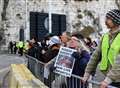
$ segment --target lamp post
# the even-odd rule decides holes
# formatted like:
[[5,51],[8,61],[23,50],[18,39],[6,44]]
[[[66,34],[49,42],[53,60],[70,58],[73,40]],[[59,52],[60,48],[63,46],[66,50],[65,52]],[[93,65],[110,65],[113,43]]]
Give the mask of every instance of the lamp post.
[[25,35],[24,33],[25,37],[24,35],[26,41],[27,40],[29,39],[29,28],[27,28],[27,23],[28,17],[27,4],[28,0],[25,0]]
[[48,17],[49,15],[49,33],[52,33],[52,1],[50,0],[48,0],[49,13]]
[[67,25],[67,31],[73,32],[72,31],[72,26],[70,20],[70,9],[71,11],[70,6],[71,0],[66,0],[66,14],[67,18],[66,16],[67,23],[66,27]]

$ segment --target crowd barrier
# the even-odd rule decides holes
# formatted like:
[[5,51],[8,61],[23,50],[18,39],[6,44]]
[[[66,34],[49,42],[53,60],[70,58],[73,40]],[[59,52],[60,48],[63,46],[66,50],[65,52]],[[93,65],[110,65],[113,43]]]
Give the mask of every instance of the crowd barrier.
[[12,63],[10,72],[9,77],[9,88],[49,88],[43,84],[45,83],[43,83],[39,80],[33,75],[32,74],[27,68],[24,64],[13,64]]
[[[47,75],[45,75],[46,71],[48,70],[45,70],[46,66],[45,68],[45,63],[38,61],[36,58],[26,55],[28,62],[28,67],[31,72],[40,80],[50,88],[93,88],[93,85],[97,86],[94,88],[99,88],[100,84],[100,82],[97,82],[93,80],[91,80],[92,78],[89,80],[87,84],[83,84],[81,80],[83,78],[73,74],[72,75],[70,78],[62,76],[62,75],[57,74],[53,72],[48,69],[49,71],[51,71],[46,73],[49,73],[48,78],[44,77]],[[115,88],[117,87],[109,86],[107,87],[110,88]]]

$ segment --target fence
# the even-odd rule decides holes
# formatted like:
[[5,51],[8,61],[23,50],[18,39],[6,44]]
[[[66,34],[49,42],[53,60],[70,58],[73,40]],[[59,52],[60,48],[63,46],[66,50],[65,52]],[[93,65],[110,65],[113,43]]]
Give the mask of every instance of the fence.
[[30,56],[26,55],[28,63],[27,62],[28,66],[27,64],[29,70],[34,74],[32,75],[34,75],[43,82],[44,82],[44,68],[45,64],[37,60],[37,59]]
[[[44,83],[50,88],[92,88],[92,84],[96,85],[97,87],[94,88],[97,88],[98,87],[99,88],[100,83],[92,80],[89,80],[87,84],[83,84],[81,81],[82,77],[80,77],[76,75],[72,74],[72,76],[70,78],[62,76],[62,75],[57,74],[52,71],[49,72],[50,68],[45,69],[47,68],[46,67],[45,63],[38,61],[37,59],[30,56],[26,55],[28,63],[28,67],[31,72],[40,80]],[[116,88],[118,87],[108,86],[108,88]]]

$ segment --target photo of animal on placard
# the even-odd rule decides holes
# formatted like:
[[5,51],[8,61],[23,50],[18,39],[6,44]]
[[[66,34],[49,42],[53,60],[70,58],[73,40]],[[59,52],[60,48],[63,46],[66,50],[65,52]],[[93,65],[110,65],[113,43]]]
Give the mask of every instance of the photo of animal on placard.
[[67,56],[63,56],[61,55],[57,58],[59,58],[57,62],[57,64],[67,68],[72,68],[74,60],[74,58]]
[[76,50],[66,47],[61,47],[58,54],[56,58],[56,60],[54,65],[56,69],[55,72],[59,74],[63,75],[67,77],[70,77],[74,66],[75,60],[75,58],[71,56],[72,53],[76,51]]

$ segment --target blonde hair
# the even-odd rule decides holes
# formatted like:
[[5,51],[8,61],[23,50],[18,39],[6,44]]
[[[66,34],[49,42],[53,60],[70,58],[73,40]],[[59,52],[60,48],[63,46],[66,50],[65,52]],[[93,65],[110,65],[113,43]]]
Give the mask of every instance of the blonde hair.
[[83,49],[90,53],[90,50],[89,49],[82,40],[79,40],[79,48],[82,49]]

